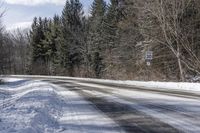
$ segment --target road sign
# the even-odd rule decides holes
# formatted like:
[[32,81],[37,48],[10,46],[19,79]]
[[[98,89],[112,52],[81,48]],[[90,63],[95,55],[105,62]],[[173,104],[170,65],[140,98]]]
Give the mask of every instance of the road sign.
[[153,60],[153,51],[147,51],[145,56],[145,60]]
[[147,64],[147,66],[151,66],[151,62],[148,61]]

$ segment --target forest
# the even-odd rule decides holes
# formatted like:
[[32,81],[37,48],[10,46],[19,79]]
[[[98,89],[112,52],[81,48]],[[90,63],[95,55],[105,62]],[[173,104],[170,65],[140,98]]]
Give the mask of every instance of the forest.
[[[31,28],[22,30],[20,29],[10,32],[6,31],[2,23],[0,29],[0,75],[9,74],[32,75],[55,75],[77,77],[112,79],[127,80],[147,80],[170,81],[197,81],[200,74],[200,0],[110,0],[109,4],[102,0],[93,0],[89,14],[84,13],[84,8],[82,4],[79,0],[67,0],[61,15],[55,14],[53,18],[44,18],[37,16],[33,19]],[[147,65],[147,60],[145,60],[145,55],[147,51],[153,51],[153,59],[150,61],[152,65]]]

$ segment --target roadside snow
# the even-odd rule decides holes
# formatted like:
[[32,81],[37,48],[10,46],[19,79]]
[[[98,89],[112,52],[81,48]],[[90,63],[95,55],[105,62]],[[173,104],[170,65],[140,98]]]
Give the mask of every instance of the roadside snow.
[[10,83],[4,85],[0,85],[0,133],[9,133],[13,132],[20,133],[55,133],[59,132],[68,133],[119,133],[124,131],[113,121],[98,110],[91,106],[91,103],[86,101],[80,96],[76,93],[68,90],[69,89],[59,87],[51,84],[39,81],[34,81],[7,79]]
[[33,77],[42,78],[56,79],[65,80],[75,80],[86,81],[90,81],[98,83],[102,83],[115,84],[124,85],[133,86],[141,88],[150,89],[161,90],[178,91],[185,92],[196,93],[200,94],[200,83],[195,83],[177,82],[163,82],[151,81],[147,82],[143,81],[138,81],[124,80],[126,81],[118,80],[112,80],[100,79],[82,78],[67,77],[57,76],[43,76],[37,75],[31,76],[21,75],[15,76],[17,75],[13,75],[11,76],[22,78],[30,77],[31,78],[35,78]]
[[141,81],[130,81],[126,80],[128,81],[114,80],[109,80],[93,79],[82,79],[80,80],[90,81],[94,81],[98,83],[98,82],[101,83],[108,83],[124,85],[139,87],[147,89],[163,90],[180,91],[191,92],[195,92],[200,93],[200,83],[194,83],[178,82],[161,82],[151,81],[147,82]]
[[[147,82],[139,81],[122,81],[106,80],[95,80],[97,79],[93,80],[92,79],[87,81],[96,81],[98,83],[107,83],[123,85],[131,86],[139,88],[149,89],[158,90],[172,91],[181,92],[186,92],[191,93],[200,94],[200,83],[187,83],[165,82],[157,82],[151,81]],[[96,86],[100,87],[102,85],[98,85],[100,86],[93,84]],[[77,84],[81,84],[83,83],[79,83]],[[91,83],[90,85],[92,85]]]
[[20,78],[2,78],[4,82],[12,82],[24,80]]

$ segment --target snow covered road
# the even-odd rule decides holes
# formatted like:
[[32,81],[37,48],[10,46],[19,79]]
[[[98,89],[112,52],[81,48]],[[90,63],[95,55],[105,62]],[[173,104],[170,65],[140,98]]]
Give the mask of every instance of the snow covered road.
[[13,132],[22,133],[56,133],[60,132],[67,133],[103,133],[101,132],[110,133],[124,133],[123,129],[115,122],[93,106],[91,106],[91,103],[83,99],[84,98],[75,92],[71,91],[67,88],[58,87],[58,86],[44,82],[38,81],[18,80],[9,80],[9,83],[0,86],[0,133],[9,133]]
[[[109,116],[108,110],[105,110],[106,106],[105,104],[109,104],[111,108],[111,114],[116,113],[120,113],[117,118],[110,116],[113,120],[118,122],[127,132],[134,132],[134,131],[143,133],[144,132],[153,133],[160,132],[165,133],[175,132],[196,133],[200,133],[200,99],[196,96],[188,96],[181,94],[160,93],[162,92],[140,91],[137,87],[136,89],[132,88],[132,89],[124,87],[109,86],[92,83],[88,83],[76,81],[69,81],[63,80],[53,82],[56,84],[59,84],[66,87],[71,83],[71,85],[74,84],[74,89],[81,94],[86,97],[91,97],[86,99],[90,101],[101,110]],[[120,111],[116,112],[115,109]],[[122,117],[127,117],[123,119]],[[127,116],[124,116],[125,113]],[[127,129],[127,125],[129,128]]]
[[59,132],[74,133],[116,133],[120,132],[133,133],[200,133],[200,99],[199,94],[177,91],[174,93],[170,90],[156,90],[141,88],[132,86],[119,85],[112,82],[110,83],[107,82],[103,83],[92,81],[83,81],[71,79],[45,78],[39,77],[38,80],[9,80],[10,83],[4,86],[0,86],[0,132],[5,133],[10,132],[29,133],[55,133]]

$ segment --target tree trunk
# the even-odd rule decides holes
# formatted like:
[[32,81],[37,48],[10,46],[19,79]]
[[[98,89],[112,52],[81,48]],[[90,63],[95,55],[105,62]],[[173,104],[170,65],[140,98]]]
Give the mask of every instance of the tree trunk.
[[179,71],[179,80],[182,82],[186,81],[185,80],[183,69],[181,61],[181,57],[180,59],[181,55],[181,51],[180,46],[178,40],[177,43],[177,54],[176,55],[178,63]]
[[183,82],[185,81],[185,79],[182,65],[181,62],[180,55],[180,53],[177,57],[179,69],[179,80]]

